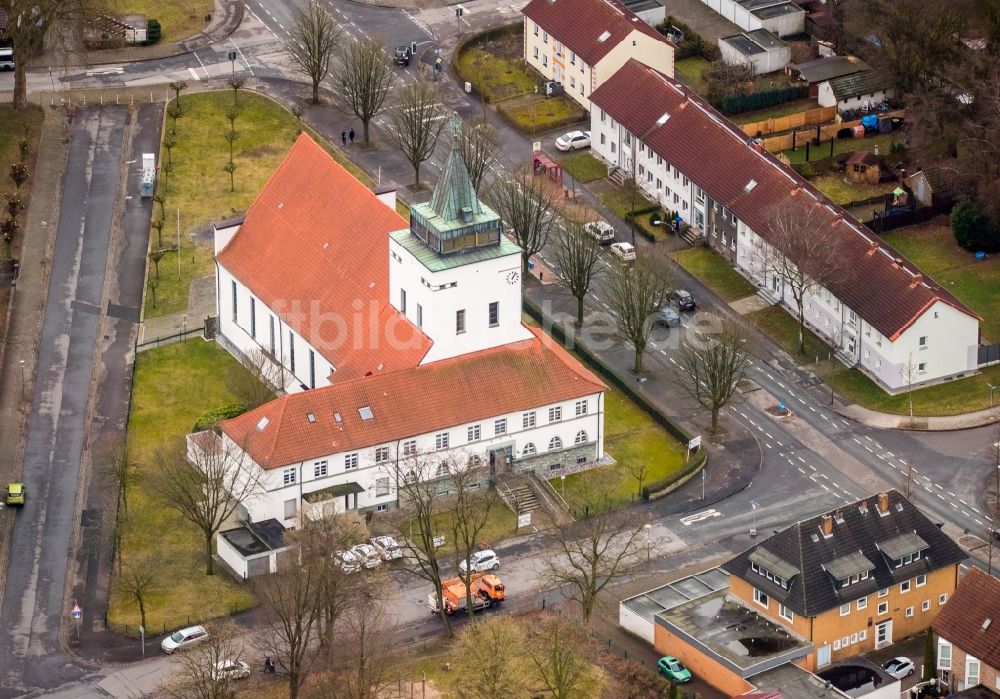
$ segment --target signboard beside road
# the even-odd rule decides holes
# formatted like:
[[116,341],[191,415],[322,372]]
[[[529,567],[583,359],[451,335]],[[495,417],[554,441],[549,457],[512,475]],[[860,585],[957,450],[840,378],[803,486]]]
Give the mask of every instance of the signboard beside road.
[[529,511],[528,513],[518,514],[517,523],[517,528],[520,529],[520,528],[530,526],[531,522],[531,514]]

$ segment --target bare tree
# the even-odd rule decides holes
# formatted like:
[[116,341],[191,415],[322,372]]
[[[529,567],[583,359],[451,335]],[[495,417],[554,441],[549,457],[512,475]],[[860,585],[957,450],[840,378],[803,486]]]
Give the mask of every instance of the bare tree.
[[500,176],[494,179],[486,194],[487,201],[498,213],[506,225],[506,231],[522,249],[523,270],[527,274],[529,259],[544,248],[550,235],[561,224],[561,216],[556,206],[559,193],[531,175],[529,169],[525,166],[517,174]]
[[270,355],[261,348],[256,348],[241,356],[239,365],[232,365],[226,372],[224,379],[227,389],[237,400],[251,409],[262,405],[274,399],[276,390],[283,385],[283,370]]
[[912,424],[914,416],[913,409],[913,385],[916,381],[918,374],[919,366],[911,351],[900,368],[901,375],[907,387],[907,397],[910,422]]
[[582,696],[593,696],[598,693],[593,685],[599,679],[590,671],[587,653],[587,635],[576,623],[567,618],[550,614],[539,624],[535,624],[533,636],[533,651],[529,656],[544,687],[554,699],[569,699]]
[[337,645],[334,651],[333,664],[336,678],[326,686],[332,692],[328,695],[339,699],[376,699],[387,684],[388,671],[394,644],[388,610],[381,600],[359,593],[348,609],[338,630]]
[[[239,664],[247,661],[248,655],[241,639],[240,629],[230,624],[211,627],[208,639],[186,652],[177,654],[170,682],[163,688],[163,694],[174,699],[230,699],[235,696],[241,668]],[[220,672],[219,666],[224,664],[233,669]]]
[[800,192],[797,200],[791,204],[783,204],[770,212],[767,222],[767,244],[761,248],[760,257],[763,272],[769,277],[778,279],[782,287],[781,296],[786,289],[792,296],[799,327],[798,340],[799,354],[805,354],[805,298],[828,285],[844,278],[843,255],[824,232],[830,225],[825,207]]
[[174,104],[178,109],[182,109],[180,97],[180,93],[188,87],[188,83],[182,81],[169,82],[169,88],[175,92],[175,99]]
[[293,14],[293,26],[285,46],[297,68],[310,78],[312,89],[312,104],[319,103],[319,86],[330,72],[330,65],[342,36],[341,28],[323,3],[318,0],[309,0],[304,7],[297,7]]
[[[443,596],[442,577],[442,564],[437,543],[440,515],[444,510],[438,491],[439,468],[446,474],[449,467],[439,459],[429,455],[413,454],[397,458],[389,467],[397,486],[400,509],[396,512],[395,526],[408,556],[416,561],[416,567],[412,569],[415,575],[431,583],[437,599],[441,600]],[[439,604],[439,615],[443,624],[445,637],[450,639],[453,635],[450,620],[443,604]]]
[[276,669],[287,679],[290,699],[296,699],[317,657],[320,646],[314,640],[320,605],[316,603],[323,587],[323,568],[307,564],[300,565],[296,562],[285,566],[276,573],[254,578],[253,588],[263,610],[263,621],[257,649],[275,662]]
[[499,132],[484,117],[477,117],[464,122],[456,135],[457,146],[468,171],[473,185],[478,194],[486,173],[495,166],[498,161],[501,151],[501,141]]
[[455,648],[455,673],[458,680],[457,693],[463,699],[522,699],[528,696],[530,667],[526,650],[527,640],[519,619],[507,616],[494,616],[464,629]]
[[116,583],[119,591],[135,602],[139,609],[141,626],[146,627],[146,604],[151,593],[157,585],[156,568],[148,557],[143,556],[131,561],[124,566],[117,577]]
[[234,101],[233,105],[235,109],[239,107],[239,91],[245,86],[245,79],[233,77],[227,80],[227,85],[233,90],[234,96]]
[[644,461],[630,461],[627,466],[628,473],[637,481],[637,494],[642,496],[642,490],[645,479],[648,472],[648,464]]
[[600,257],[598,243],[585,229],[580,223],[567,221],[565,225],[556,232],[553,259],[555,263],[555,273],[560,281],[577,301],[576,325],[582,325],[584,313],[584,299],[601,271],[597,264]]
[[675,374],[676,383],[705,409],[711,411],[711,432],[717,432],[719,414],[722,408],[729,404],[736,390],[737,383],[742,379],[749,364],[746,335],[739,326],[720,320],[710,324],[710,332],[695,329],[679,350],[677,370]]
[[192,436],[187,449],[183,440],[177,440],[157,453],[157,470],[152,474],[153,496],[166,506],[176,511],[200,530],[204,538],[206,555],[207,575],[214,575],[213,540],[218,530],[240,505],[260,491],[260,469],[249,459],[243,458],[243,450],[232,441],[211,431],[205,431]]
[[654,316],[667,304],[672,287],[671,279],[663,260],[644,253],[638,253],[633,265],[615,265],[608,276],[607,287],[609,305],[619,318],[619,332],[633,347],[635,353],[633,371],[638,375],[642,370],[642,359],[654,326]]
[[34,56],[41,52],[43,47],[68,56],[78,50],[83,27],[86,20],[105,8],[106,0],[0,0],[0,13],[6,15],[6,36],[13,50],[14,74],[13,106],[17,110],[27,109],[28,103],[26,89],[26,69]]
[[148,258],[154,263],[154,271],[157,281],[160,277],[158,267],[159,263],[166,254],[167,250],[163,248],[155,248],[148,253]]
[[554,528],[551,533],[555,551],[544,559],[542,566],[542,577],[550,585],[561,589],[565,597],[579,604],[584,622],[588,623],[596,605],[598,596],[608,585],[626,575],[640,560],[639,536],[645,524],[643,518],[631,513],[614,510],[607,498],[596,494],[584,492],[585,517],[570,524]]
[[340,55],[343,66],[338,76],[338,83],[348,110],[361,120],[363,127],[363,137],[362,144],[366,146],[370,143],[369,128],[371,120],[382,110],[394,77],[393,68],[384,46],[379,40],[369,37],[364,37],[356,41],[344,42]]
[[706,97],[715,104],[720,104],[726,97],[748,93],[752,88],[752,82],[754,75],[754,64],[730,64],[721,58],[711,63],[702,75],[706,85]]
[[[452,458],[445,462],[449,481],[449,506],[450,530],[455,552],[459,560],[468,561],[474,552],[480,548],[481,536],[499,499],[498,494],[489,481],[489,468],[479,464],[480,457],[473,455],[466,458]],[[467,573],[459,575],[465,584],[467,613],[471,616],[474,608],[472,586],[473,572],[470,568]],[[486,488],[481,486],[486,480]]]
[[286,542],[297,551],[300,563],[316,568],[319,574],[318,588],[316,596],[317,611],[316,618],[316,632],[321,646],[331,645],[334,635],[334,628],[355,594],[358,586],[355,578],[341,567],[331,553],[368,539],[367,527],[359,517],[352,513],[326,513],[319,517],[301,516],[298,527],[286,534]]
[[104,468],[104,474],[112,479],[116,490],[116,511],[120,511],[123,516],[127,516],[128,506],[128,492],[132,485],[137,481],[138,463],[129,453],[124,439],[118,439],[108,451]]
[[415,185],[420,185],[420,165],[433,155],[440,135],[448,117],[449,110],[444,106],[440,92],[434,84],[424,81],[418,81],[404,86],[398,91],[396,102],[387,112],[389,139],[396,148],[400,150],[414,169]]

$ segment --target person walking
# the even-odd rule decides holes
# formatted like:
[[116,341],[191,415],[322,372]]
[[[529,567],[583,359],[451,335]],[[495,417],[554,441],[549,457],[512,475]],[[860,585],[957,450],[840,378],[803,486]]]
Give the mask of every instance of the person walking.
[[355,139],[355,132],[353,128],[354,127],[352,127],[349,132],[349,138],[352,145]]
[[342,131],[342,135],[341,137],[343,146],[345,146],[346,148],[347,142],[347,133],[346,131]]

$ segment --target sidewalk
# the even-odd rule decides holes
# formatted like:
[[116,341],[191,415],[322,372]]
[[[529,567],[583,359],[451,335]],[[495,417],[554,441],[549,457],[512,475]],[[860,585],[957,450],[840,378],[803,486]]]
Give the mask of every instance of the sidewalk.
[[[49,109],[45,111],[39,142],[39,150],[33,177],[33,187],[20,261],[20,271],[13,293],[13,307],[0,372],[0,444],[4,445],[4,458],[0,459],[0,483],[16,482],[21,479],[24,450],[24,429],[28,406],[23,397],[34,395],[32,386],[48,284],[50,248],[58,227],[61,193],[61,180],[66,161],[64,110]],[[4,590],[15,510],[0,510],[0,591]]]
[[993,424],[1000,422],[1000,407],[957,415],[947,416],[910,417],[873,411],[856,404],[844,404],[837,401],[831,406],[832,410],[845,417],[870,427],[882,429],[897,429],[921,431],[950,431],[970,429]]

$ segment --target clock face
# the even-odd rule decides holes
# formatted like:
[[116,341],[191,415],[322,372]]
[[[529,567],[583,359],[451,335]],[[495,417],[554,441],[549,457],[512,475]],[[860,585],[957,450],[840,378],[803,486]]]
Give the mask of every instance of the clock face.
[[515,270],[508,272],[505,278],[507,283],[510,285],[514,285],[518,283],[519,277],[519,272]]

